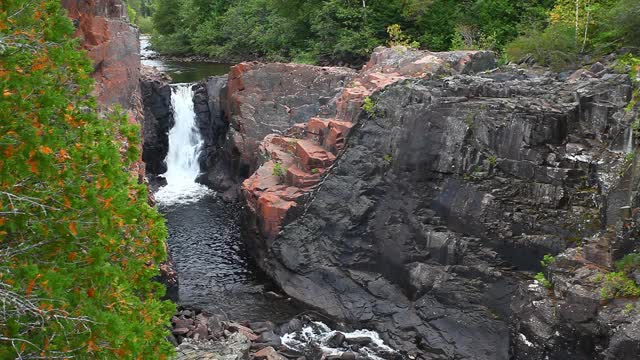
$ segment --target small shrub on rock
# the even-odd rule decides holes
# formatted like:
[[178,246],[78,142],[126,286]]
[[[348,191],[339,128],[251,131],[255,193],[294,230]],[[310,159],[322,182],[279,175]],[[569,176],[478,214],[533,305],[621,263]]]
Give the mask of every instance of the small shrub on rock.
[[283,179],[285,177],[286,171],[284,167],[283,167],[281,163],[278,162],[274,164],[272,175],[281,178],[279,179]]
[[640,296],[640,288],[636,282],[628,277],[624,272],[611,272],[605,276],[600,292],[600,295],[603,300],[607,300],[622,297],[636,297]]

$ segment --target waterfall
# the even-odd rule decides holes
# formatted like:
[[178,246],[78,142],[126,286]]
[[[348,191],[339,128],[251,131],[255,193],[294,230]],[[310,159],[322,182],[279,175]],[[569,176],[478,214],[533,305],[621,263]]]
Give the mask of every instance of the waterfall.
[[630,126],[627,131],[626,134],[626,138],[624,148],[624,152],[626,153],[630,153],[634,151],[633,140],[633,126]]
[[166,161],[168,170],[163,176],[167,181],[167,185],[161,188],[155,195],[156,199],[162,204],[188,203],[195,201],[212,191],[195,181],[200,172],[199,161],[198,161],[203,145],[203,141],[196,123],[196,115],[194,110],[193,97],[194,93],[191,84],[180,84],[172,87],[172,93],[171,100],[175,123],[169,134],[169,147]]

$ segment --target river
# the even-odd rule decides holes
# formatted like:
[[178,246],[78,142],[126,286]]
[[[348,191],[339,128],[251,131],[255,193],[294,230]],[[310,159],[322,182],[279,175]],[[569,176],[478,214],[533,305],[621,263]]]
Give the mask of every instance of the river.
[[170,75],[174,83],[190,83],[199,81],[209,76],[225,75],[230,70],[231,64],[195,61],[182,61],[162,59],[156,52],[152,50],[149,39],[149,35],[140,35],[140,46],[141,60],[143,65],[154,67],[161,71]]

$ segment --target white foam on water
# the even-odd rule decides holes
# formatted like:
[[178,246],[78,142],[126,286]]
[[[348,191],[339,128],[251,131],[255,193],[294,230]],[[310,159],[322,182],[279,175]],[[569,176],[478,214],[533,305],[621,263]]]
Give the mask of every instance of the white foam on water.
[[207,195],[212,194],[212,190],[203,185],[196,183],[196,179],[200,173],[199,159],[204,141],[199,132],[196,122],[196,115],[194,110],[193,97],[194,93],[191,84],[180,84],[172,87],[172,94],[171,99],[175,123],[169,134],[169,148],[166,160],[168,170],[163,176],[167,181],[167,185],[161,188],[155,193],[155,197],[159,204],[163,205],[182,204],[192,203]]
[[[304,327],[300,332],[288,333],[282,336],[282,343],[287,347],[293,350],[299,351],[303,351],[309,343],[313,343],[317,344],[325,355],[341,355],[349,349],[343,348],[332,348],[327,345],[329,341],[338,331],[331,330],[327,325],[321,322],[314,322]],[[383,353],[397,353],[392,348],[386,345],[377,332],[363,329],[347,333],[342,331],[346,339],[363,337],[367,337],[371,339],[371,343],[359,349],[359,354],[369,359],[376,360],[384,360],[379,355]]]

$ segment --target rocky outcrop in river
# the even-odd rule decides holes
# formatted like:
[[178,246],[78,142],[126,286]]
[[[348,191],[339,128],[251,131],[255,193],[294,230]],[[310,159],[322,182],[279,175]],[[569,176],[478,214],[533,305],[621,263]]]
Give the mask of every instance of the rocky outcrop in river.
[[[633,114],[623,110],[631,96],[632,85],[626,75],[601,73],[597,76],[573,76],[508,68],[474,75],[466,74],[489,68],[484,57],[407,52],[380,50],[337,100],[337,118],[312,118],[307,125],[293,127],[284,135],[270,135],[261,143],[264,164],[244,184],[247,214],[246,238],[260,262],[287,293],[335,317],[377,328],[396,347],[410,356],[427,359],[507,359],[511,350],[521,349],[509,320],[526,316],[513,308],[510,300],[519,287],[529,285],[516,270],[538,270],[544,253],[557,254],[585,239],[591,238],[619,220],[619,207],[627,206],[619,178],[626,171]],[[597,354],[596,342],[581,342],[585,354]],[[603,332],[582,332],[582,337],[599,337]],[[618,335],[605,332],[606,342]]]

